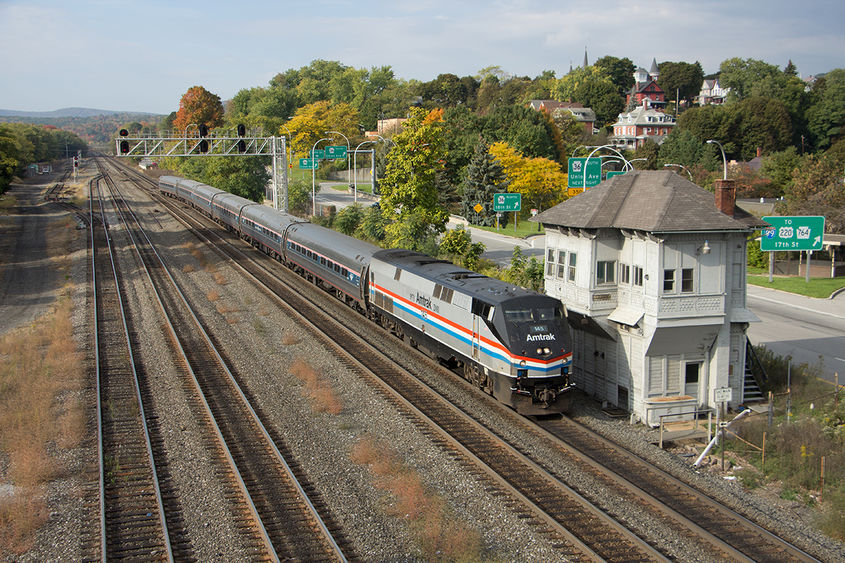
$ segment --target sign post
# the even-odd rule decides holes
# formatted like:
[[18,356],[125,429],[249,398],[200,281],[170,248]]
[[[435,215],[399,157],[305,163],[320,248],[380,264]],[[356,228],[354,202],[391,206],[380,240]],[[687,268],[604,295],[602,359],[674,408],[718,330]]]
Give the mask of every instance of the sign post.
[[805,281],[810,282],[810,265],[812,250],[822,250],[823,243],[825,216],[765,216],[761,218],[772,226],[762,230],[761,241],[761,251],[771,251],[770,260],[769,279],[771,283],[773,276],[774,251],[807,251],[807,257]]
[[724,472],[725,460],[725,428],[727,424],[724,419],[726,404],[732,400],[732,388],[728,387],[714,389],[714,401],[720,405],[718,413],[717,423],[720,433],[721,457],[721,468]]
[[515,233],[517,226],[517,214],[521,209],[521,193],[494,193],[493,207],[494,211],[501,212],[514,211],[514,227]]
[[571,196],[582,192],[591,187],[598,185],[601,181],[601,159],[598,157],[589,159],[586,157],[572,157],[568,159],[568,174],[567,178],[568,188]]

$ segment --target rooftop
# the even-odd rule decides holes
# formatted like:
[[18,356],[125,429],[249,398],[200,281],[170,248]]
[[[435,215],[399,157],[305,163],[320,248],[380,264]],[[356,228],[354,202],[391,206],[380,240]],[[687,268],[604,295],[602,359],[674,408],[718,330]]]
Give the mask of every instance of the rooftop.
[[608,228],[627,229],[649,232],[712,231],[748,231],[768,225],[737,206],[733,217],[721,213],[716,206],[714,194],[671,171],[642,170],[629,172],[612,178],[536,216],[532,220],[548,225],[588,229]]

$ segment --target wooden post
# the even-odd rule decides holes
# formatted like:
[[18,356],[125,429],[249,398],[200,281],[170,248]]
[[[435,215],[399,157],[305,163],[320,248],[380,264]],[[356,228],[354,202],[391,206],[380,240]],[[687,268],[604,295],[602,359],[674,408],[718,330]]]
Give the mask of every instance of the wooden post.
[[838,410],[839,398],[839,388],[840,390],[839,381],[839,377],[838,372],[835,372],[835,406]]
[[765,475],[765,468],[764,470],[765,462],[766,440],[767,435],[766,431],[763,431],[762,442],[762,453],[761,466],[763,470],[763,471]]
[[773,422],[773,392],[769,390],[768,395],[768,407],[767,428],[771,429]]
[[820,486],[820,496],[823,500],[824,494],[824,490],[825,468],[825,456],[821,456],[821,463]]

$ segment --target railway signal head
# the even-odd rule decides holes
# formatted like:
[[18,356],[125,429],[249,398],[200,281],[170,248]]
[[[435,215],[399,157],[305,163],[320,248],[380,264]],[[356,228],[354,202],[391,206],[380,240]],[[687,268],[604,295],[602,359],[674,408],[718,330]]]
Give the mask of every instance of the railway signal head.
[[246,151],[246,145],[245,141],[242,139],[237,142],[237,147],[238,151],[242,153]]
[[127,154],[129,151],[129,145],[128,141],[124,140],[120,142],[120,153],[123,154]]
[[204,139],[200,141],[199,146],[199,151],[202,153],[207,153],[208,151],[208,141]]
[[121,137],[125,137],[128,136],[128,130],[124,128],[125,129],[120,129],[119,134]]
[[237,127],[237,135],[240,137],[244,137],[246,132],[245,125],[243,124],[238,124]]
[[208,132],[209,132],[208,126],[204,124],[200,124],[199,127],[199,133],[200,137],[204,137],[208,136]]

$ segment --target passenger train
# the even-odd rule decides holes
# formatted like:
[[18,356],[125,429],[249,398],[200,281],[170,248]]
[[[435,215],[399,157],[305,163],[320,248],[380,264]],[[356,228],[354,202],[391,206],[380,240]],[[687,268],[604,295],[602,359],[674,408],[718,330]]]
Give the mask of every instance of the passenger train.
[[166,175],[159,179],[160,192],[195,207],[265,253],[332,294],[415,347],[419,347],[461,373],[468,380],[524,415],[542,415],[567,411],[570,402],[572,358],[569,331],[562,304],[556,299],[502,282],[417,252],[401,249],[384,249],[195,181]]

